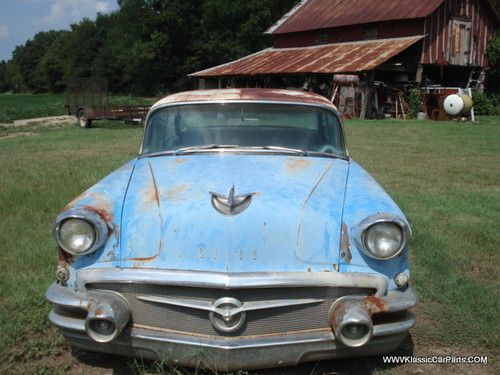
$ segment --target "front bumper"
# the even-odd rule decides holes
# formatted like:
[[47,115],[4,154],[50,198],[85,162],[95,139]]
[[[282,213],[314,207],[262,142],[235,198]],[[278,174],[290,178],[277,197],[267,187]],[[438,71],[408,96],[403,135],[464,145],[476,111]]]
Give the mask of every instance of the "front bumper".
[[[382,296],[381,284],[377,285],[377,297],[373,297],[383,306],[382,319],[373,319],[373,337],[361,347],[348,347],[335,338],[332,328],[314,329],[290,332],[228,337],[162,329],[136,324],[132,315],[132,323],[126,326],[116,339],[108,343],[96,343],[86,334],[85,317],[93,298],[93,291],[86,289],[82,280],[79,292],[55,283],[50,286],[45,297],[55,305],[49,316],[49,320],[58,327],[70,345],[79,349],[146,358],[166,360],[186,366],[204,366],[224,370],[247,369],[294,365],[298,363],[323,359],[373,355],[389,352],[397,347],[405,337],[407,332],[415,323],[415,316],[407,310],[416,303],[416,295],[411,287]],[[357,274],[353,274],[351,281],[356,280]],[[373,279],[375,284],[380,283],[379,279]]]

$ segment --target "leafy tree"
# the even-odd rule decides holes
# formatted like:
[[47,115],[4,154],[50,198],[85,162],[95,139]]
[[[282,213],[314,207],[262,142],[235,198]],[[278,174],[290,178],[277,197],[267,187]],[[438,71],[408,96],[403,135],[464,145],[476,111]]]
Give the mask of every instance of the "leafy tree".
[[191,71],[201,68],[206,68],[233,60],[272,45],[270,37],[262,33],[268,28],[296,3],[296,0],[234,0],[229,2],[224,0],[206,0],[204,4],[203,14],[200,26],[199,37],[194,42],[196,56],[199,63],[197,67]]
[[13,53],[12,61],[17,67],[22,78],[22,84],[25,89],[37,92],[43,90],[43,83],[37,73],[37,68],[45,53],[56,39],[61,36],[61,31],[50,31],[46,32],[41,32],[36,34],[33,39],[28,40],[25,45],[16,47]]
[[12,60],[0,66],[0,89],[5,90],[7,86],[15,91],[53,92],[62,90],[67,79],[71,77],[107,77],[111,91],[154,95],[191,88],[194,82],[186,76],[190,73],[235,59],[271,45],[271,37],[262,33],[295,4],[299,0],[189,0],[118,0],[119,10],[110,14],[99,14],[94,21],[86,19],[70,26],[70,30],[42,32],[15,49]]
[[500,93],[500,32],[497,32],[493,38],[490,41],[487,48],[487,54],[489,66],[487,77],[487,86],[489,90],[493,92]]
[[7,70],[7,62],[1,59],[0,64],[0,93],[5,92],[9,90],[10,86],[8,79]]
[[24,83],[23,77],[18,65],[11,60],[7,62],[7,81],[9,85],[9,90],[11,90],[15,93],[25,92],[27,89]]

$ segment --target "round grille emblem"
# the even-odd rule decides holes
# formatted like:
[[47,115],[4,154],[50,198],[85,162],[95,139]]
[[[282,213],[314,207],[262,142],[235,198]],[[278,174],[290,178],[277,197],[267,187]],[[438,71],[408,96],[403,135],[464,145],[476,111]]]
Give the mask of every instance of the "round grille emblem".
[[219,299],[213,303],[214,310],[209,313],[209,317],[212,324],[215,329],[222,332],[235,332],[243,325],[246,315],[242,309],[243,303],[236,299],[228,297],[224,297]]

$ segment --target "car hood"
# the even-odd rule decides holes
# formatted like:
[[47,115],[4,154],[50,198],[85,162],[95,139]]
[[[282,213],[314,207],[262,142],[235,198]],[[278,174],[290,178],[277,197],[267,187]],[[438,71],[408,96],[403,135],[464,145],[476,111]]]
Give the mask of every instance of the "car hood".
[[[138,159],[124,200],[121,230],[121,267],[173,269],[221,272],[253,272],[331,270],[338,263],[342,213],[349,162],[342,159],[275,155],[196,154],[182,157],[164,156]],[[241,213],[231,216],[223,215],[214,208],[210,191],[227,197],[234,185],[235,195],[254,193],[250,205]]]

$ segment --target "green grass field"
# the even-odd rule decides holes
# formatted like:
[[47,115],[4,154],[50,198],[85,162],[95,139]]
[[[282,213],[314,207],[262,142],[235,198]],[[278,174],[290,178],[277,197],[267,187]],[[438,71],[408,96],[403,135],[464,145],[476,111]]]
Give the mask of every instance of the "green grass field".
[[[63,115],[68,114],[64,106],[66,103],[66,96],[63,94],[41,94],[37,95],[23,94],[0,94],[0,123],[9,123],[15,120]],[[154,100],[121,95],[113,95],[108,98],[111,105],[143,104],[145,105],[150,104]]]
[[[413,284],[418,291],[420,302],[416,310],[418,321],[412,332],[410,344],[417,355],[488,354],[492,362],[499,353],[499,310],[500,294],[498,273],[500,240],[500,117],[482,118],[478,124],[404,121],[350,121],[346,125],[350,155],[358,161],[384,186],[406,213],[412,225],[414,238],[411,256]],[[31,136],[16,135],[19,130],[5,130],[0,136],[0,210],[1,214],[0,251],[0,374],[106,373],[102,369],[77,361],[54,328],[47,321],[48,306],[43,297],[46,288],[55,278],[56,257],[55,245],[50,233],[54,218],[66,203],[137,153],[141,136],[141,128],[120,123],[96,122],[94,129],[82,130],[75,126],[55,129],[39,127],[31,131]],[[336,366],[354,367],[377,373],[415,373],[411,365],[387,367],[374,360],[329,362],[315,368],[327,371]],[[493,373],[499,369],[496,362],[487,366],[423,367],[422,373]],[[104,368],[129,368],[126,360],[101,357],[97,366]],[[157,374],[158,367],[134,367]],[[315,365],[310,365],[305,373],[311,373]]]

